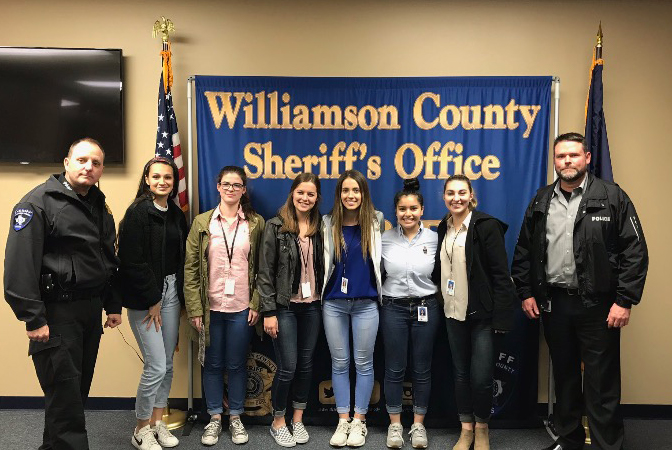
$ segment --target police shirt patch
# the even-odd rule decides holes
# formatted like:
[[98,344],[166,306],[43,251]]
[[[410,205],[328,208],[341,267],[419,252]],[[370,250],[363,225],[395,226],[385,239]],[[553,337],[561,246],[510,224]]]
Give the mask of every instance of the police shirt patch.
[[34,214],[33,210],[28,208],[17,208],[14,213],[13,227],[15,231],[19,231],[26,227],[30,222]]

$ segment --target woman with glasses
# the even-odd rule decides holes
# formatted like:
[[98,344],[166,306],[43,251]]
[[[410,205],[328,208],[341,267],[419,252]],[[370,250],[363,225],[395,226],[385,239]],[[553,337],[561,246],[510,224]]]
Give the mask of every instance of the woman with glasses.
[[246,362],[252,327],[258,320],[259,299],[255,281],[257,272],[259,248],[264,227],[264,219],[254,211],[247,193],[247,178],[243,169],[236,166],[225,166],[217,176],[217,189],[220,195],[220,202],[216,208],[195,217],[187,240],[185,270],[185,295],[187,314],[194,329],[198,332],[199,360],[203,366],[203,383],[207,410],[211,417],[200,441],[207,446],[216,444],[222,430],[221,417],[223,410],[224,369],[228,374],[229,428],[233,444],[245,444],[248,440],[248,435],[240,419],[243,412],[247,381]]
[[475,450],[486,450],[490,449],[488,427],[493,401],[493,376],[495,361],[493,333],[503,333],[512,329],[514,305],[517,301],[514,285],[510,276],[504,238],[507,225],[495,218],[475,209],[477,204],[470,179],[458,173],[445,180],[443,196],[448,213],[438,226],[438,246],[435,256],[433,279],[443,296],[447,331],[452,358],[458,414],[461,425],[461,435],[452,450],[469,450],[473,442]]
[[[323,218],[323,230],[325,265],[325,281],[323,311],[324,328],[332,359],[332,382],[339,422],[329,444],[336,447],[350,446],[357,447],[364,445],[367,432],[365,419],[374,384],[373,354],[379,322],[378,303],[381,297],[381,278],[380,273],[381,251],[381,229],[384,225],[382,213],[375,211],[370,195],[366,179],[358,170],[347,170],[338,179],[332,211]],[[354,359],[356,374],[354,416],[350,422],[350,329],[352,325]]]
[[[265,332],[271,336],[278,366],[272,385],[271,397],[273,409],[273,422],[269,431],[279,446],[290,447],[308,442],[309,436],[303,424],[303,413],[307,405],[313,366],[312,359],[321,326],[320,297],[324,273],[323,249],[320,213],[318,207],[320,199],[320,182],[318,177],[311,173],[302,173],[295,178],[286,201],[276,216],[267,222],[261,250],[258,283]],[[290,387],[292,391],[292,429],[291,434],[286,424],[285,416]]]
[[174,202],[178,189],[178,169],[173,161],[163,158],[153,158],[145,164],[140,180],[136,198],[127,210],[120,226],[118,245],[118,256],[120,260],[120,289],[123,300],[123,306],[127,308],[129,323],[144,359],[144,366],[137,392],[135,409],[137,422],[131,441],[134,447],[141,450],[158,450],[177,446],[179,441],[167,428],[162,418],[167,403],[173,376],[173,356],[178,338],[180,311],[184,304],[183,279],[185,248],[187,225],[184,214]]
[[434,267],[437,244],[437,233],[423,226],[421,219],[425,208],[418,178],[404,180],[404,188],[395,195],[394,199],[397,227],[386,231],[382,237],[382,257],[385,280],[382,287],[383,301],[380,315],[385,352],[385,377],[384,388],[387,410],[391,422],[388,428],[387,443],[388,448],[402,448],[404,441],[401,421],[403,384],[407,363],[407,356],[410,348],[411,358],[414,421],[409,433],[413,448],[426,448],[428,444],[424,420],[429,402],[431,387],[431,369],[435,335],[441,322],[440,311],[435,295],[437,290],[431,278]]

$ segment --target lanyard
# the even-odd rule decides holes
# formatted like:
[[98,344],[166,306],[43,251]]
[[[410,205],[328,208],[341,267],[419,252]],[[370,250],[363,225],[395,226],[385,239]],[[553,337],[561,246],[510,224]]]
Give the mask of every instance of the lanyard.
[[300,239],[298,235],[296,239],[298,245],[301,258],[303,265],[303,270],[301,278],[303,280],[305,274],[305,278],[308,279],[308,266],[309,258],[311,251],[312,240],[308,236],[308,250],[305,256],[304,255],[302,244]]
[[233,268],[232,267],[232,261],[235,241],[239,227],[240,223],[240,217],[238,217],[234,234],[232,242],[230,249],[229,248],[228,241],[222,223],[222,217],[218,216],[220,227],[222,231],[225,244],[226,248],[226,252],[229,262],[229,269]]
[[450,266],[450,276],[452,279],[453,269],[453,258],[454,246],[459,235],[462,230],[462,226],[458,229],[452,242],[451,247],[450,253],[448,252],[446,243],[447,239],[444,239],[443,246],[444,246],[444,250],[449,260]]

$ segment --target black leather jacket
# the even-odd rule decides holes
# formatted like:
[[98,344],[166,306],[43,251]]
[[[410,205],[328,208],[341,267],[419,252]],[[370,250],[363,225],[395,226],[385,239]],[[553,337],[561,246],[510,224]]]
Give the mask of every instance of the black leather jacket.
[[[274,315],[279,305],[287,307],[292,296],[299,291],[301,264],[296,234],[287,232],[280,232],[282,225],[281,218],[277,216],[267,222],[262,241],[257,279],[257,287],[260,297],[260,311],[266,317]],[[313,249],[313,265],[315,273],[316,292],[321,294],[324,275],[323,243],[321,232],[321,226],[318,226],[318,232],[311,237]]]
[[[588,173],[588,178],[575,221],[573,235],[573,248],[580,293],[584,306],[589,307],[603,302],[614,303],[628,308],[640,301],[644,287],[648,266],[648,250],[642,229],[634,207],[628,196],[617,184],[599,179]],[[545,268],[546,260],[546,220],[555,183],[540,189],[527,208],[514,255],[512,275],[517,288],[518,296],[522,301],[533,296],[542,309],[546,307],[548,300]]]

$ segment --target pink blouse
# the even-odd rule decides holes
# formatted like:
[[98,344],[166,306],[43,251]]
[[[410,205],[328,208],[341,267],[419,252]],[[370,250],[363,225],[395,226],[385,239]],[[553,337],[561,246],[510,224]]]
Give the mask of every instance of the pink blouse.
[[[250,251],[249,224],[240,208],[236,219],[229,223],[222,215],[218,206],[212,216],[209,226],[210,237],[207,250],[209,270],[209,290],[210,310],[229,313],[238,312],[248,308],[250,300],[248,273],[248,256]],[[227,280],[233,284],[233,294],[226,294]],[[229,262],[226,242],[230,253],[233,246],[233,253],[231,262]],[[224,232],[226,236],[225,244]]]

